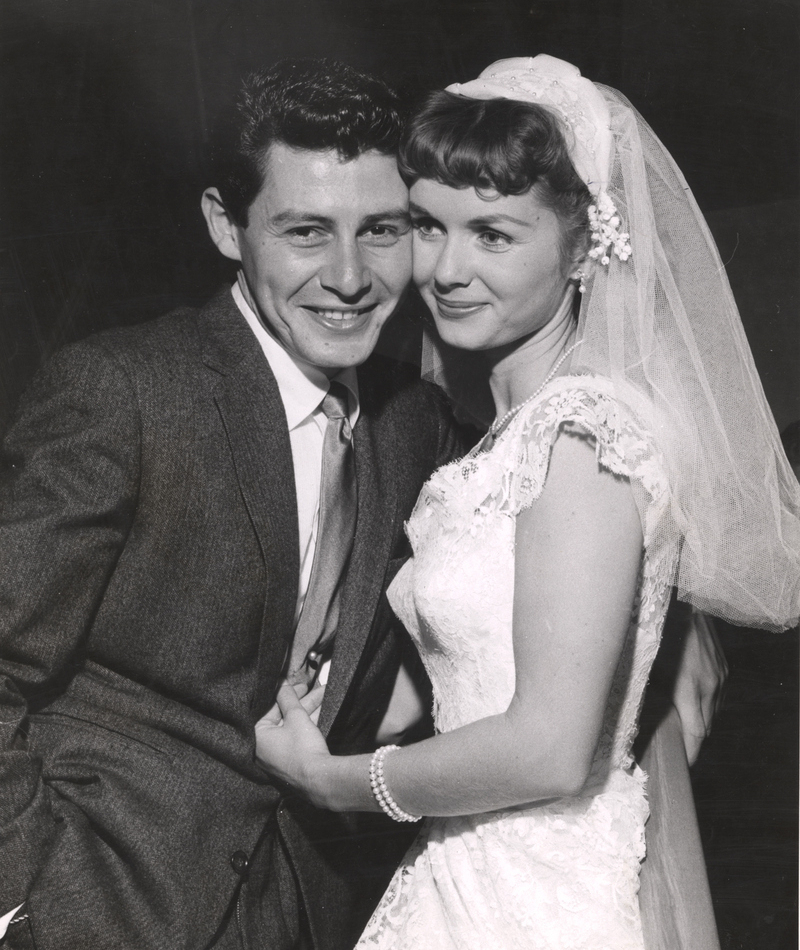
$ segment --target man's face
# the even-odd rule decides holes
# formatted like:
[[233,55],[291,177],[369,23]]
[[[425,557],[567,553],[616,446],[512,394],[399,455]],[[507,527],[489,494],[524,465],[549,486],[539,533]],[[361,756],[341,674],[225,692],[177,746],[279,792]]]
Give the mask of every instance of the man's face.
[[408,191],[398,173],[394,157],[368,151],[349,161],[342,161],[336,152],[294,149],[280,143],[270,146],[264,183],[248,214],[248,226],[231,225],[230,236],[233,254],[217,241],[222,252],[241,261],[251,302],[258,316],[291,354],[321,369],[333,371],[362,363],[374,349],[381,329],[394,310],[411,276],[411,236],[408,218]]

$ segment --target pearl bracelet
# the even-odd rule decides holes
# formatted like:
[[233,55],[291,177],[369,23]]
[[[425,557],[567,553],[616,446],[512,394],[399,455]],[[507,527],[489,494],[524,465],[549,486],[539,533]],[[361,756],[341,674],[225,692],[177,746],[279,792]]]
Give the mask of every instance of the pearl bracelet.
[[421,816],[414,816],[401,809],[389,792],[386,785],[384,775],[384,758],[388,752],[399,749],[398,745],[387,745],[379,748],[373,753],[370,764],[369,775],[372,792],[381,809],[391,818],[400,822],[415,822],[420,820]]

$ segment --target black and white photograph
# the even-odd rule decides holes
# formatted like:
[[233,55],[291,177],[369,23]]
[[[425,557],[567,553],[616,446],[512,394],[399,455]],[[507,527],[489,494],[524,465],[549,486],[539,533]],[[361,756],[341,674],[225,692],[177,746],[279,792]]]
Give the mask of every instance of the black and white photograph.
[[0,22],[0,942],[1,950],[794,950],[798,944],[798,695],[800,691],[800,11],[795,0],[178,0],[2,0]]

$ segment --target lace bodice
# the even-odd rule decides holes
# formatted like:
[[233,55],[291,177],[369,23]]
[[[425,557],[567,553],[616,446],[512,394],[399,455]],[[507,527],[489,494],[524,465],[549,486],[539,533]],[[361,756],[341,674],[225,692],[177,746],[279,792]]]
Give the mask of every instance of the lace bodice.
[[506,710],[514,691],[512,624],[516,516],[539,497],[545,485],[552,446],[565,429],[593,441],[600,466],[630,480],[643,521],[644,549],[629,631],[611,691],[590,782],[578,798],[458,819],[432,819],[402,866],[362,939],[362,946],[453,948],[497,946],[587,950],[641,948],[637,899],[638,869],[644,850],[644,775],[632,764],[631,751],[644,690],[658,646],[677,555],[668,539],[669,485],[653,434],[654,422],[632,392],[622,401],[605,379],[571,375],[551,382],[538,398],[518,413],[488,451],[478,450],[436,471],[424,488],[406,528],[414,555],[398,575],[388,593],[393,607],[415,641],[433,685],[435,727],[442,732]]
[[613,766],[628,768],[640,701],[657,648],[675,553],[659,544],[667,511],[668,489],[665,471],[645,423],[615,399],[605,381],[566,376],[549,385],[538,400],[520,411],[489,452],[478,451],[437,471],[423,489],[406,529],[415,555],[390,590],[391,603],[416,642],[434,687],[436,728],[442,732],[506,709],[515,689],[511,631],[514,579],[515,516],[538,498],[545,484],[552,447],[561,429],[570,428],[593,438],[601,466],[630,479],[644,515],[644,548],[639,594],[633,610],[630,632],[614,684],[598,755],[612,760]]

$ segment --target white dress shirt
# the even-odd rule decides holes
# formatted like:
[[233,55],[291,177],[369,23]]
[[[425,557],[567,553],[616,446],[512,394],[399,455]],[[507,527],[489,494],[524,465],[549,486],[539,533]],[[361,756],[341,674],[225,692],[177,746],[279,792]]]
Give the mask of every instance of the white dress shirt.
[[[232,289],[233,298],[255,335],[276,379],[288,423],[296,486],[300,555],[300,575],[295,614],[295,626],[300,615],[308,588],[316,545],[319,519],[322,451],[327,419],[320,406],[329,389],[329,377],[321,370],[292,356],[263,325],[245,298],[238,282]],[[332,377],[343,384],[349,391],[349,420],[354,428],[359,415],[358,385],[355,369],[350,366]]]

